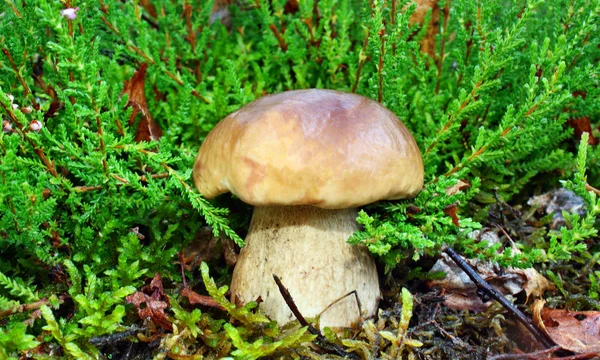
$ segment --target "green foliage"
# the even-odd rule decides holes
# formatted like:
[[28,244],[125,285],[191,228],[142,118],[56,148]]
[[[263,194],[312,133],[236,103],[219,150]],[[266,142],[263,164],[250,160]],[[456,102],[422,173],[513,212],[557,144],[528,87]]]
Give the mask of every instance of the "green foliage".
[[17,355],[19,352],[31,349],[39,345],[39,342],[35,340],[35,336],[27,334],[27,326],[22,323],[17,323],[11,328],[9,328],[4,331],[0,331],[0,356],[2,359],[13,360],[19,359]]
[[[0,20],[0,115],[4,127],[0,135],[0,311],[44,299],[70,299],[73,306],[68,317],[56,318],[48,306],[41,309],[49,336],[35,340],[57,343],[67,356],[85,358],[99,355],[89,338],[119,332],[132,322],[124,297],[143,285],[146,275],[158,272],[168,281],[181,281],[174,256],[193,240],[199,228],[207,225],[241,245],[249,213],[236,199],[224,197],[209,202],[194,190],[190,175],[195,155],[204,137],[221,118],[265,94],[312,87],[352,91],[379,101],[402,119],[414,135],[423,155],[426,174],[424,190],[414,199],[374,204],[359,213],[361,228],[349,242],[365,245],[391,270],[406,260],[436,254],[445,246],[453,246],[467,255],[494,259],[501,264],[523,266],[541,262],[564,262],[578,259],[598,243],[598,195],[587,186],[600,183],[600,147],[594,145],[600,114],[600,39],[598,29],[600,0],[440,1],[440,7],[449,6],[448,18],[441,18],[432,38],[428,31],[434,15],[426,14],[423,26],[410,20],[416,6],[410,2],[334,0],[302,0],[292,12],[283,0],[234,2],[223,22],[215,21],[214,1],[152,0],[147,7],[138,2],[75,0],[68,4],[79,9],[74,20],[61,15],[65,2],[36,0],[29,2],[7,1]],[[202,276],[208,292],[235,321],[232,325],[198,310],[188,311],[174,301],[172,319],[182,332],[169,335],[174,344],[199,339],[221,357],[234,345],[236,357],[282,352],[310,337],[302,329],[283,333],[251,304],[238,309],[225,298],[226,287],[218,287],[203,264]],[[560,179],[571,179],[562,183],[585,200],[586,214],[564,214],[567,226],[515,243],[518,253],[507,243],[491,246],[468,235],[491,222],[487,217],[492,201],[521,201],[537,190],[558,187]],[[37,344],[29,334],[41,335],[40,326],[21,327],[24,313],[0,318],[0,356],[14,357]],[[127,81],[146,63],[143,109],[132,94],[122,94]],[[149,115],[163,131],[163,137],[138,141]],[[368,349],[378,335],[373,323],[356,349]],[[421,52],[420,40],[435,42],[435,55]],[[592,133],[580,135],[575,119],[589,122]],[[597,292],[597,274],[591,277],[590,297]]]
[[227,311],[231,317],[246,325],[250,325],[264,323],[269,323],[270,321],[267,317],[262,314],[253,312],[253,311],[257,306],[257,302],[250,302],[242,307],[237,307],[226,298],[225,295],[228,290],[227,286],[218,287],[214,281],[210,276],[208,266],[204,261],[201,265],[202,278],[209,295]]
[[38,300],[38,297],[31,288],[20,279],[16,277],[12,278],[12,279],[0,272],[0,284],[8,291],[10,295],[17,297],[29,302]]
[[[400,304],[397,304],[393,311],[394,315],[388,314],[380,317],[379,321],[376,326],[371,320],[365,321],[362,325],[363,331],[360,339],[345,339],[341,342],[352,350],[363,354],[363,358],[371,358],[375,356],[373,349],[378,347],[382,358],[396,359],[401,358],[411,358],[415,356],[410,349],[421,347],[423,344],[419,341],[410,338],[408,331],[410,322],[413,315],[413,300],[412,295],[406,288],[402,288],[400,296]],[[382,327],[386,324],[386,320],[389,320],[389,324],[383,330]]]
[[581,139],[576,163],[577,169],[574,175],[574,179],[563,182],[564,186],[573,191],[584,199],[586,203],[586,214],[582,217],[575,213],[572,214],[565,212],[564,215],[569,227],[562,227],[559,233],[552,234],[550,238],[550,244],[548,252],[548,257],[552,260],[569,260],[573,254],[587,250],[586,240],[597,237],[598,233],[596,226],[596,220],[600,213],[600,203],[596,194],[592,191],[588,191],[586,187],[587,183],[586,170],[588,142],[589,133],[584,133]]
[[[208,265],[204,261],[201,265],[201,270],[204,283],[209,294],[212,298],[225,308],[229,315],[245,326],[239,329],[229,323],[225,323],[223,326],[228,336],[237,350],[231,352],[235,357],[241,359],[257,359],[261,357],[272,355],[276,351],[281,351],[299,344],[310,342],[317,336],[307,333],[307,327],[302,327],[281,336],[275,322],[271,322],[263,314],[251,312],[257,305],[254,301],[242,307],[237,307],[226,299],[224,296],[228,289],[225,285],[218,289],[213,279],[209,275]],[[262,336],[250,344],[248,341],[252,335],[256,336],[251,329],[261,332],[265,332],[266,336]],[[265,323],[269,323],[266,329],[262,326]]]
[[202,313],[199,309],[195,309],[191,312],[186,311],[176,302],[172,301],[171,304],[175,319],[181,322],[182,327],[189,329],[191,335],[195,338],[200,334],[203,334],[203,331],[199,328],[197,324],[201,319]]
[[413,303],[412,296],[407,289],[403,288],[401,296],[402,302],[402,309],[401,316],[396,334],[388,331],[380,331],[379,334],[385,339],[391,341],[391,347],[387,353],[396,358],[402,355],[405,346],[418,347],[423,346],[420,342],[406,338],[409,324],[412,315]]
[[285,336],[280,340],[268,343],[265,343],[264,339],[259,339],[252,343],[247,343],[242,337],[240,331],[228,322],[224,327],[233,344],[237,349],[230,353],[239,359],[256,359],[271,355],[277,350],[281,350],[314,340],[317,335],[311,335],[307,333],[307,327],[303,327],[296,330]]
[[91,360],[95,357],[85,352],[76,344],[71,340],[75,337],[71,335],[64,336],[62,328],[66,327],[64,321],[60,324],[57,322],[50,308],[44,305],[40,308],[41,314],[47,325],[43,329],[49,332],[52,336],[70,357],[77,359]]
[[595,271],[594,274],[589,274],[589,279],[591,284],[590,288],[588,292],[588,295],[591,299],[598,300],[600,299],[600,287],[599,283],[600,275],[600,271]]

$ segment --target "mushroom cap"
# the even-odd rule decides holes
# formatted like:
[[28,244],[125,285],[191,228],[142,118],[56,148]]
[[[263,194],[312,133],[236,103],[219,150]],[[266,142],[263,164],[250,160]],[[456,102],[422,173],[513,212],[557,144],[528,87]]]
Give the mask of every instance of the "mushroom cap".
[[263,97],[247,105],[220,121],[207,136],[198,153],[194,167],[193,176],[196,187],[205,198],[212,198],[229,191],[245,202],[254,206],[273,205],[311,205],[322,208],[337,209],[361,206],[377,201],[412,197],[420,191],[423,185],[424,170],[420,151],[411,133],[395,115],[377,102],[355,94],[329,90],[312,89],[291,91]]

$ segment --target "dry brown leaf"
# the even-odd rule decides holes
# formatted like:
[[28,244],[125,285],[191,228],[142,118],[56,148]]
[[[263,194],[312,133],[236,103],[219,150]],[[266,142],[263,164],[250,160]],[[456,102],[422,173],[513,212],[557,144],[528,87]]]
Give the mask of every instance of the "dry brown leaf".
[[468,181],[459,179],[456,184],[445,189],[445,193],[449,196],[451,196],[456,194],[465,189],[470,187],[471,185]]
[[535,298],[542,296],[546,290],[553,290],[556,286],[548,280],[536,270],[532,268],[524,269],[515,269],[511,268],[511,272],[512,271],[519,274],[525,277],[525,284],[522,290],[526,292],[527,302],[531,296]]
[[192,305],[196,304],[211,307],[217,308],[221,310],[226,310],[210,296],[201,295],[195,292],[188,288],[182,288],[181,295],[187,298]]
[[150,289],[152,293],[151,296],[154,299],[166,299],[168,304],[168,300],[164,294],[164,289],[162,283],[162,279],[159,274],[158,271],[153,278],[150,284]]
[[147,68],[147,64],[143,63],[129,81],[125,81],[124,87],[122,95],[127,94],[128,96],[128,101],[127,106],[131,106],[133,109],[129,121],[129,125],[132,126],[138,114],[141,113],[142,116],[136,132],[135,141],[139,142],[143,141],[158,140],[162,135],[162,131],[158,124],[153,119],[148,110],[144,87],[145,85],[145,76]]
[[600,311],[574,311],[544,308],[545,301],[537,299],[532,306],[533,318],[537,326],[542,330],[558,345],[567,350],[577,353],[600,353]]
[[589,134],[588,143],[590,145],[598,145],[599,140],[594,137],[590,120],[589,116],[583,116],[583,117],[567,120],[567,124],[574,129],[574,135],[577,140],[580,140],[584,132],[586,132]]
[[52,97],[52,101],[48,109],[44,114],[44,121],[46,121],[50,118],[55,117],[60,110],[64,107],[64,104],[59,101],[58,97],[56,92],[52,86],[48,86],[47,89],[47,93]]
[[135,305],[139,316],[142,319],[150,318],[155,324],[166,330],[171,331],[173,330],[172,325],[169,321],[166,314],[164,313],[164,309],[168,307],[167,303],[163,301],[153,299],[149,296],[139,291],[126,297],[127,302]]
[[459,219],[457,213],[457,204],[453,204],[444,208],[443,211],[447,216],[451,217],[452,221],[455,226],[459,227]]
[[440,17],[440,8],[438,5],[439,0],[414,0],[417,4],[417,8],[408,21],[412,24],[417,24],[415,23],[423,24],[426,13],[431,10],[431,19],[428,26],[427,35],[420,41],[421,48],[421,52],[429,55],[433,59],[436,55],[435,51],[436,49],[436,45],[435,38],[438,32]]
[[138,291],[126,297],[126,301],[134,305],[141,319],[149,318],[158,326],[166,330],[171,331],[173,330],[172,325],[164,311],[169,305],[169,299],[165,296],[161,278],[159,274],[156,273],[149,286],[142,287],[142,291]]
[[150,0],[139,0],[138,4],[144,8],[148,13],[151,17],[156,18],[157,14],[156,8],[154,6],[151,2]]

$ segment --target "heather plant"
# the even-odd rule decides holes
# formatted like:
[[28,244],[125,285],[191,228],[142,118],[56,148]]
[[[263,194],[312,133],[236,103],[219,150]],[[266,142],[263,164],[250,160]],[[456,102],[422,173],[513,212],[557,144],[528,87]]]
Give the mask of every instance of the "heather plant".
[[[451,246],[466,255],[496,260],[502,265],[529,266],[591,258],[590,249],[597,247],[599,206],[595,185],[600,182],[597,120],[600,114],[600,38],[598,28],[599,0],[501,0],[489,1],[443,0],[421,17],[413,1],[288,0],[241,0],[229,5],[211,1],[6,1],[0,14],[0,114],[4,131],[0,134],[0,358],[16,358],[24,352],[43,352],[74,358],[99,358],[102,338],[126,331],[136,320],[134,308],[127,300],[157,272],[170,284],[183,283],[178,257],[203,226],[241,246],[251,210],[232,196],[207,201],[192,186],[191,171],[195,155],[205,136],[220,119],[262,95],[294,89],[325,88],[354,92],[381,102],[398,116],[413,133],[423,155],[426,173],[424,190],[414,199],[376,204],[362,210],[357,220],[363,227],[348,241],[366,245],[388,272]],[[190,310],[172,284],[170,309],[161,314],[173,325],[171,331],[152,329],[136,339],[150,343],[159,354],[252,357],[267,355],[309,356],[315,350],[302,344],[315,340],[306,328],[282,329],[255,310],[255,302],[239,309],[225,298],[226,288],[218,288],[204,264],[201,271],[206,293],[216,300],[221,310]],[[565,214],[568,225],[557,231],[540,230],[534,237],[491,246],[468,235],[489,223],[487,215],[491,203],[519,201],[536,193],[563,185],[585,199],[586,215]],[[389,339],[388,353],[399,354],[420,344],[406,337],[410,316],[408,293],[403,291],[401,321],[378,334],[373,324],[365,325],[361,341],[330,339],[365,357],[376,337]],[[598,297],[598,266],[590,269],[589,297]],[[229,268],[214,262],[217,281],[227,283]],[[168,303],[161,289],[150,304]],[[433,52],[426,51],[425,42],[433,43]]]

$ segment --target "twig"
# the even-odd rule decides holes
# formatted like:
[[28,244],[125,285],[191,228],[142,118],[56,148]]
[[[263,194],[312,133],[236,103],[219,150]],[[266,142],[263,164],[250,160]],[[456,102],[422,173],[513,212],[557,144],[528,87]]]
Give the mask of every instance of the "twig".
[[89,341],[90,344],[100,347],[108,345],[113,345],[116,343],[128,340],[127,338],[134,335],[139,332],[145,330],[141,327],[134,326],[122,332],[112,334],[108,335],[99,336],[90,338]]
[[2,106],[12,121],[17,127],[22,138],[28,142],[32,147],[34,151],[38,156],[47,169],[54,177],[58,178],[59,176],[52,162],[48,160],[43,151],[43,148],[38,148],[32,139],[25,136],[25,133],[27,130],[18,120],[12,110],[4,105],[4,103],[0,102],[0,106]]
[[[17,77],[21,83],[23,87],[25,97],[29,96],[27,95],[32,94],[27,84],[21,75],[9,51],[5,46],[2,50],[2,51],[8,59]],[[35,96],[31,96],[31,101],[35,109],[39,111],[40,107],[37,103],[35,99]]]
[[591,191],[595,193],[596,195],[600,195],[600,190],[592,186],[587,183],[586,182],[586,186],[585,187],[587,191]]
[[450,0],[447,0],[445,5],[444,14],[444,21],[442,29],[442,34],[440,54],[439,54],[436,65],[438,70],[437,78],[436,82],[435,93],[438,94],[439,92],[442,72],[443,66],[445,47],[446,41],[447,36],[446,31],[449,19],[450,9]]
[[286,52],[288,48],[288,44],[286,44],[280,32],[275,25],[276,24],[271,24],[270,23],[269,28],[273,33],[277,40],[279,44],[279,45],[283,52]]
[[378,102],[381,103],[383,99],[383,71],[385,52],[385,28],[384,28],[380,31],[379,36],[380,34],[381,48],[380,53],[378,70],[379,74],[378,89]]
[[[101,190],[106,187],[101,185],[97,185],[91,186],[76,186],[71,189],[77,192],[85,192]],[[158,174],[151,174],[149,178],[155,179],[160,179],[168,177],[170,173],[160,173]],[[116,185],[128,184],[127,180],[122,178],[116,178],[114,174],[113,177],[121,182]],[[142,182],[147,182],[148,178],[146,175],[142,175],[139,180]]]
[[334,305],[338,303],[340,301],[351,295],[354,295],[358,309],[359,317],[362,313],[362,308],[361,303],[356,290],[353,290],[340,297],[332,302],[323,310],[318,314],[319,317],[328,310]]
[[362,69],[367,59],[367,57],[365,54],[368,43],[369,35],[369,31],[367,28],[362,48],[359,54],[359,63],[357,69],[356,78],[351,90],[352,93],[356,93],[357,88],[359,83]]
[[530,353],[520,354],[503,354],[489,357],[488,360],[512,360],[527,359],[536,358],[539,356],[548,354],[553,353],[561,349],[561,346],[555,346],[550,348]]
[[317,336],[315,343],[326,350],[335,352],[336,354],[345,358],[354,359],[359,359],[356,354],[347,352],[340,346],[332,343],[313,326],[305,319],[298,309],[289,292],[282,283],[280,279],[277,275],[273,274],[273,277],[285,302],[301,325],[307,327],[310,333]]
[[479,291],[499,302],[504,307],[512,313],[520,323],[524,325],[542,344],[545,348],[550,348],[554,346],[554,343],[542,332],[518,309],[510,302],[496,289],[490,285],[476,273],[474,269],[467,264],[452,248],[447,248],[443,251],[449,255],[452,259],[469,277],[476,285]]
[[[12,308],[0,311],[0,318],[18,313],[20,313],[39,309],[43,305],[49,305],[49,299],[43,299],[32,303],[19,305]],[[64,300],[59,298],[59,303],[63,303]]]

